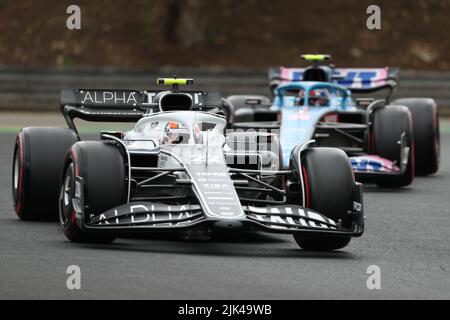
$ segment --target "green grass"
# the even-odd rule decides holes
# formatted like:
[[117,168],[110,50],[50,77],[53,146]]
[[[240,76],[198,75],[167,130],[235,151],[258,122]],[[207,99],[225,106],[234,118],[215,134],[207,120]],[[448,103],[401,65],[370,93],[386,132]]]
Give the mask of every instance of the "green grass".
[[441,120],[440,123],[440,132],[446,134],[450,134],[450,120],[446,119],[447,120]]

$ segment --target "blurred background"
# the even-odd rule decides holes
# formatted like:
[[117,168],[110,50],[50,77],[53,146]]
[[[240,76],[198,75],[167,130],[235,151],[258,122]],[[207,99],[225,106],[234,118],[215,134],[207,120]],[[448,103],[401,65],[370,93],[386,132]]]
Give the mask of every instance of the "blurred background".
[[[267,68],[280,65],[301,66],[299,53],[330,53],[337,66],[371,67],[396,66],[402,69],[402,82],[396,96],[433,96],[445,112],[450,105],[450,14],[450,0],[359,0],[337,0],[317,1],[295,0],[220,0],[212,1],[190,0],[78,0],[0,0],[0,110],[57,110],[59,89],[76,87],[149,89],[158,75],[195,76],[199,88],[221,90],[224,94],[239,93],[268,93]],[[81,30],[68,30],[66,26],[67,8],[71,3],[81,7]],[[366,9],[371,3],[381,7],[381,30],[368,30]]]

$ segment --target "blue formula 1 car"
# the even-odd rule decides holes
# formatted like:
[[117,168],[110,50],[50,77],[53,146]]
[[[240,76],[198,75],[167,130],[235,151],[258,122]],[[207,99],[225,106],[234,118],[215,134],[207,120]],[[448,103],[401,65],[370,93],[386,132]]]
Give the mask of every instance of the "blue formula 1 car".
[[[349,157],[356,177],[362,181],[371,180],[380,186],[389,187],[399,187],[411,184],[416,173],[423,174],[435,173],[439,166],[439,125],[436,105],[433,99],[425,98],[415,98],[401,99],[390,102],[391,95],[398,82],[398,69],[387,68],[375,69],[338,69],[331,65],[320,65],[319,62],[330,59],[329,55],[303,55],[304,60],[313,61],[313,66],[305,68],[283,68],[271,69],[269,73],[274,97],[273,101],[263,96],[231,96],[226,99],[234,114],[234,128],[254,128],[279,129],[284,167],[289,165],[289,154],[298,143],[314,140],[315,147],[337,147],[345,151]],[[356,99],[352,97],[352,93],[373,93],[382,90],[388,90],[388,98],[379,100],[371,98]]]

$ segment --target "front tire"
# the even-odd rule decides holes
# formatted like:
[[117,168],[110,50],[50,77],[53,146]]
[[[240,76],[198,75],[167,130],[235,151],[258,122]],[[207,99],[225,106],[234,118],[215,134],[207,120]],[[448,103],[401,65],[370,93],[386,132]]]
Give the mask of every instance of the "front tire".
[[[293,152],[291,159],[291,165],[298,175],[303,174],[305,191],[304,195],[306,207],[310,208],[320,213],[337,222],[345,219],[348,211],[352,209],[353,203],[353,197],[354,177],[350,163],[347,156],[342,150],[334,148],[313,148],[303,151],[302,156],[302,163],[301,168],[298,163],[298,156],[299,148],[297,147]],[[329,251],[343,248],[349,244],[351,237],[315,235],[305,234],[294,234],[295,241],[302,249],[312,251]]]
[[84,206],[84,216],[80,217],[84,224],[90,216],[98,216],[106,211],[122,204],[126,202],[126,191],[125,166],[122,154],[116,146],[102,142],[94,141],[87,141],[74,144],[66,158],[64,175],[61,181],[59,203],[59,207],[60,223],[67,238],[72,242],[97,243],[109,243],[115,240],[115,235],[101,231],[95,232],[80,228],[73,207],[72,202],[75,192],[75,177],[81,177],[83,182]]

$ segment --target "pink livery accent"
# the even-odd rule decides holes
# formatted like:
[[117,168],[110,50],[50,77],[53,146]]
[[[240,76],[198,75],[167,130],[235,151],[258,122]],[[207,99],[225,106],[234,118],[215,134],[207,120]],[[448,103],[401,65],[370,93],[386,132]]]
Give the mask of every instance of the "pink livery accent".
[[387,159],[374,155],[366,155],[362,156],[349,157],[353,170],[358,173],[399,173],[401,172],[400,168],[391,161]]

